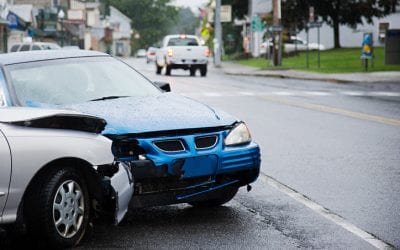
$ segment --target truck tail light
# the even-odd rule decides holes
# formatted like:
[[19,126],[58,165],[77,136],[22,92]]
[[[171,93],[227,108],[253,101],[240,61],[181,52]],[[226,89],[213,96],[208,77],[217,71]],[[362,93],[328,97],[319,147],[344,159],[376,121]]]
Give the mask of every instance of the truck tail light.
[[207,57],[211,56],[210,55],[210,49],[208,48],[206,48],[204,52],[204,55]]
[[173,55],[173,49],[171,48],[170,47],[167,51],[167,55],[170,57],[174,56]]

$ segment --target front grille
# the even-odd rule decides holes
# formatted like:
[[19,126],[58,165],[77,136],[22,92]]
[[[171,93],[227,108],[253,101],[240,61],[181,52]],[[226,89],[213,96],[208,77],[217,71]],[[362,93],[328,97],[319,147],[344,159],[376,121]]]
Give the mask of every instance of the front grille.
[[166,140],[162,141],[158,141],[154,142],[154,145],[161,150],[165,152],[180,152],[185,150],[185,148],[181,140]]
[[212,135],[210,136],[196,137],[195,140],[196,148],[199,149],[206,149],[214,147],[216,145],[218,138],[218,136],[216,135]]

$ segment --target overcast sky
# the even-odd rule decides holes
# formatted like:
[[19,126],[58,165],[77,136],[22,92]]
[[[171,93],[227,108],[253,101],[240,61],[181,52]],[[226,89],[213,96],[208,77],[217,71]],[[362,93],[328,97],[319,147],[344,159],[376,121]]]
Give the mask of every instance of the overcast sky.
[[185,6],[190,7],[196,14],[198,11],[198,7],[201,7],[205,5],[208,1],[209,0],[172,0],[171,2],[178,6]]

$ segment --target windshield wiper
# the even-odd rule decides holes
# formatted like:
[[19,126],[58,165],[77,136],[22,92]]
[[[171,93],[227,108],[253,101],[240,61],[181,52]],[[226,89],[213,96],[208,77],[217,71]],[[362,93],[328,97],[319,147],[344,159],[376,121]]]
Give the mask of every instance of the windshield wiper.
[[103,97],[90,100],[88,101],[99,101],[106,100],[115,99],[122,98],[131,97],[129,96],[107,96]]

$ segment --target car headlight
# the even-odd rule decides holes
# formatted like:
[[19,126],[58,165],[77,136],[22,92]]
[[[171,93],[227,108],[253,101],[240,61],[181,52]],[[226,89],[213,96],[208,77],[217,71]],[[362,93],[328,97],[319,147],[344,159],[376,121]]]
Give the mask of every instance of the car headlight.
[[248,128],[245,123],[241,122],[242,123],[237,124],[228,134],[224,141],[224,144],[227,146],[231,146],[243,144],[251,142],[251,136]]

